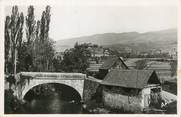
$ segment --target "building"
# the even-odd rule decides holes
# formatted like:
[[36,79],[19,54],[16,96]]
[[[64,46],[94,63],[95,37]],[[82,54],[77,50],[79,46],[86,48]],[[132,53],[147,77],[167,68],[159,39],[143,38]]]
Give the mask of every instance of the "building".
[[177,60],[177,48],[172,48],[169,52],[170,57],[174,60]]
[[[170,61],[161,61],[151,60],[147,62],[147,66],[143,69],[148,70],[154,70],[158,73],[157,74],[159,77],[162,83],[165,81],[169,80],[170,79],[174,79],[176,76],[176,74],[173,74],[172,76],[172,68],[170,63],[172,62]],[[176,68],[175,71],[176,73]]]
[[110,70],[117,68],[118,69],[122,69],[123,70],[128,69],[127,65],[126,65],[121,57],[113,56],[109,57],[108,58],[108,59],[104,61],[104,62],[100,68],[99,69],[99,79],[104,79],[104,78]]
[[104,56],[104,49],[99,47],[95,47],[97,48],[92,48],[90,49],[91,53],[91,57],[100,57]]
[[96,62],[91,61],[88,68],[86,69],[88,77],[89,76],[97,77],[97,76],[99,73],[99,68],[103,65],[100,63],[97,64]]
[[143,111],[144,109],[155,108],[160,108],[161,106],[162,99],[161,92],[162,90],[160,81],[155,71],[147,70],[124,70],[114,69],[109,72],[101,83],[103,87],[102,96],[104,105],[112,108],[123,109],[127,111]]
[[64,56],[64,52],[55,52],[55,58],[57,59],[59,56],[62,60]]
[[108,56],[110,56],[110,53],[108,49],[104,49],[103,55],[107,57]]

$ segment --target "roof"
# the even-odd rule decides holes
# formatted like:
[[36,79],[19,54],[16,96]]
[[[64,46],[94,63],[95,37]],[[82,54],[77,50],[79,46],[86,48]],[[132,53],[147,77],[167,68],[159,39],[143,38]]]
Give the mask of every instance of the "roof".
[[135,68],[136,64],[137,61],[142,60],[144,59],[140,58],[128,58],[125,62],[126,65],[130,68]]
[[125,67],[126,68],[128,68],[126,64],[125,64],[121,58],[117,57],[109,57],[102,65],[100,68],[101,69],[110,69],[116,62],[120,60]]
[[[156,72],[151,70],[123,70],[115,69],[111,71],[106,75],[106,76],[102,82],[101,84],[113,86],[117,86],[133,88],[137,88],[141,89],[148,84],[148,81],[151,77],[154,72],[156,75]],[[157,76],[156,79],[157,77],[156,81],[159,83],[153,83],[156,84],[160,84],[160,82]]]

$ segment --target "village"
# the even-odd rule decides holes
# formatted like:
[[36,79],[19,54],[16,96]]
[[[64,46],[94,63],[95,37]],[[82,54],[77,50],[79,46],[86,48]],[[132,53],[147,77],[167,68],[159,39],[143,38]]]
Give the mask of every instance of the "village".
[[[118,114],[119,113],[173,113],[171,112],[166,112],[172,110],[166,110],[166,107],[169,108],[168,106],[173,105],[176,103],[177,87],[176,66],[171,65],[177,61],[177,54],[175,51],[175,49],[170,52],[170,54],[166,54],[167,58],[163,57],[161,51],[157,52],[159,51],[148,53],[144,53],[142,56],[139,52],[138,55],[142,57],[134,58],[135,57],[128,58],[115,55],[110,49],[106,49],[98,46],[95,48],[89,48],[91,52],[91,56],[89,59],[89,66],[86,70],[87,77],[87,81],[85,81],[85,90],[86,103],[84,108],[87,109],[92,113],[111,113],[110,109],[112,110],[116,109]],[[131,49],[124,51],[124,56],[126,52],[127,53],[132,56]],[[63,57],[63,52],[58,54]],[[105,106],[109,108],[107,111],[104,107]],[[174,111],[177,109],[175,104],[175,108]],[[149,57],[152,55],[152,58]]]
[[[126,32],[124,31],[112,33],[94,32],[93,35],[77,37],[63,40],[54,40],[49,33],[50,28],[52,31],[51,18],[51,6],[42,7],[42,15],[40,12],[38,18],[34,13],[34,5],[26,6],[15,6],[7,7],[8,10],[5,19],[5,37],[4,42],[5,47],[4,76],[4,113],[7,114],[177,114],[177,33],[177,29],[168,29],[146,32]],[[55,32],[62,33],[58,26]],[[107,32],[112,32],[115,28],[114,26]],[[26,12],[21,9],[28,9]],[[58,25],[61,22],[57,21]]]
[[[126,58],[114,53],[109,49],[98,46],[94,47],[89,43],[87,48],[90,52],[90,56],[87,58],[88,62],[88,66],[85,70],[86,78],[84,82],[82,102],[82,106],[81,113],[99,114],[112,113],[120,113],[118,114],[127,113],[127,114],[134,113],[160,113],[176,113],[177,108],[176,107],[177,102],[176,98],[177,92],[177,84],[176,71],[177,67],[175,63],[177,62],[176,52],[174,52],[166,58],[162,57],[162,53],[156,54],[160,58],[154,57],[150,58],[149,56],[140,57],[134,58],[135,57]],[[54,92],[54,88],[44,86],[46,90],[51,90],[48,92],[43,92],[37,88],[32,91],[36,94],[39,92],[44,95],[49,95]],[[60,58],[66,58],[63,52],[57,52],[55,57],[60,60]],[[6,90],[15,86],[6,82]],[[75,99],[72,99],[71,103],[76,104]],[[73,71],[75,74],[77,69],[73,69]],[[79,44],[80,47],[85,44]],[[130,51],[128,55],[131,55]],[[64,73],[62,70],[60,73]],[[125,50],[124,54],[127,52]],[[42,73],[40,73],[39,78]],[[27,96],[23,97],[26,98]]]

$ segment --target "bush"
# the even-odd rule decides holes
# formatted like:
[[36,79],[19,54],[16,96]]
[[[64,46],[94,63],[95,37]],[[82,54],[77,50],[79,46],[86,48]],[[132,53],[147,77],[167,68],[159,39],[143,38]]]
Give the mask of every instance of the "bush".
[[20,112],[22,105],[21,101],[18,100],[13,94],[13,90],[9,89],[10,90],[5,90],[5,103],[4,104],[5,110],[4,110],[6,114],[11,114]]

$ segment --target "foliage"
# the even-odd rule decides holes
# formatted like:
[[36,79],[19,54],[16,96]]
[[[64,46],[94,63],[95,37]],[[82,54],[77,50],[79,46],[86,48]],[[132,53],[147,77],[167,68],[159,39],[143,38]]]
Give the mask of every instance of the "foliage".
[[35,65],[37,65],[35,69],[37,71],[52,71],[54,53],[54,49],[53,47],[54,41],[49,38],[49,31],[50,15],[50,6],[47,6],[45,11],[43,11],[41,21],[38,21],[37,24],[35,35],[36,35],[35,44]]
[[145,68],[147,64],[146,65],[147,61],[145,59],[143,60],[139,60],[135,62],[136,64],[136,69],[139,69],[140,70]]
[[49,35],[48,31],[49,33],[49,31],[50,15],[51,17],[50,12],[50,6],[47,6],[45,11],[43,11],[41,19],[40,30],[40,40],[42,41],[48,39]]
[[20,66],[24,66],[21,68],[24,68],[25,71],[32,71],[33,67],[34,50],[34,44],[35,36],[36,26],[36,22],[34,14],[34,7],[30,5],[28,8],[27,15],[25,19],[26,23],[26,29],[25,27],[26,35],[26,42],[23,43],[24,45],[22,49],[19,51],[21,51],[21,55],[19,55],[23,58],[21,62],[22,63],[24,63]]
[[14,86],[16,81],[13,75],[6,75],[5,77],[6,79],[5,80],[9,83],[9,87],[11,90],[11,87],[13,84]]
[[[15,75],[16,73],[16,69],[17,53],[18,49],[22,48],[21,47],[23,32],[24,17],[23,13],[19,13],[18,8],[17,6],[13,6],[12,10],[12,14],[9,18],[9,16],[6,17],[5,26],[5,45],[7,48],[5,51],[6,56],[5,54],[6,64],[8,59],[11,64],[12,64],[13,68],[14,69],[9,72],[14,72]],[[9,58],[9,54],[11,54],[11,55]],[[9,53],[10,52],[12,53]]]
[[35,25],[36,23],[34,13],[34,7],[33,6],[29,6],[28,8],[28,12],[26,18],[26,33],[27,43],[28,45],[32,43],[35,37],[35,33],[34,35],[35,31]]
[[87,66],[88,68],[89,62],[88,64],[88,59],[91,55],[90,50],[87,48],[89,47],[88,44],[80,44],[80,46],[77,42],[74,47],[75,48],[72,48],[68,50],[67,49],[64,53],[63,61],[62,59],[61,66],[63,71],[68,72],[78,72],[85,73]]
[[[15,76],[16,72],[23,71],[52,71],[53,69],[54,49],[53,44],[54,46],[54,42],[49,38],[49,34],[50,14],[50,6],[46,7],[45,11],[43,11],[41,20],[36,21],[35,19],[34,12],[34,7],[29,5],[27,15],[25,18],[25,26],[23,25],[24,23],[24,18],[23,13],[19,13],[18,10],[18,6],[13,6],[12,9],[12,14],[11,16],[7,16],[5,22],[5,72],[8,73],[13,73],[13,71]],[[23,28],[25,28],[26,33],[26,37],[24,41],[22,40],[23,36]]]
[[[36,22],[34,14],[34,8],[33,6],[29,6],[27,15],[25,18],[25,23],[26,25],[24,27],[24,17],[23,13],[19,13],[18,8],[18,6],[13,6],[12,8],[12,12],[11,16],[7,16],[5,22],[5,30],[4,34],[5,42],[5,73],[11,75],[6,79],[10,84],[10,85],[15,83],[15,81],[14,77],[16,74],[16,72],[25,71],[49,71],[53,70],[54,49],[53,48],[54,41],[53,41],[49,38],[49,34],[50,14],[50,6],[46,7],[45,11],[43,11],[41,20]],[[13,92],[11,89],[5,91],[5,112],[8,113],[13,113],[18,112],[18,110],[22,107],[21,102],[19,102],[17,98],[13,96]],[[24,82],[25,83],[24,79],[25,80],[29,82],[29,77],[28,79],[22,78],[19,82],[22,86]],[[25,27],[26,35],[25,40],[23,40],[23,31]],[[11,74],[14,72],[14,75]]]
[[49,39],[50,40],[46,40],[42,42],[40,41],[39,40],[37,44],[36,42],[37,45],[39,44],[39,46],[37,46],[36,50],[36,54],[35,63],[36,66],[35,71],[52,71],[52,68],[51,68],[53,64],[54,55],[54,51],[53,46],[54,42],[53,41]]
[[61,72],[61,63],[62,59],[61,56],[58,55],[57,57],[53,59],[53,64],[55,73],[56,72]]
[[12,114],[17,112],[18,113],[22,108],[21,109],[22,105],[22,104],[13,94],[13,92],[10,88],[9,90],[5,90],[5,98],[6,96],[5,100],[5,104],[4,102],[5,106],[4,105],[5,109],[5,113],[8,114]]
[[5,46],[5,72],[8,72],[8,65],[9,59],[8,61],[9,57],[8,59],[10,47],[10,35],[8,30],[10,23],[10,17],[8,16],[6,16],[5,25],[5,31],[4,29],[5,33],[4,31]]
[[41,96],[49,96],[54,94],[55,92],[55,85],[53,84],[41,84],[43,85],[39,85],[31,89],[34,93],[36,96],[36,97]]

